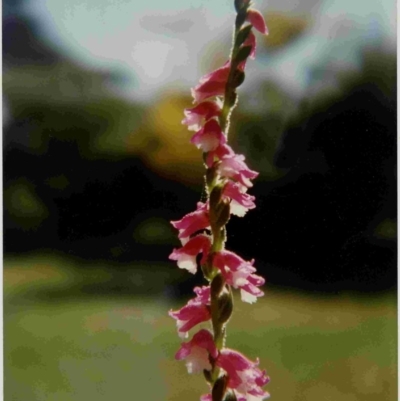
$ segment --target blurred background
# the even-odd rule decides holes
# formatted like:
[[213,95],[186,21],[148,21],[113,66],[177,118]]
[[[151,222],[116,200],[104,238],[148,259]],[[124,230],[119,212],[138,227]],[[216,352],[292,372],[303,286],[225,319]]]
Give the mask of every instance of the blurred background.
[[[166,312],[181,307],[203,277],[180,271],[167,257],[179,243],[170,222],[193,210],[201,195],[204,170],[200,152],[188,142],[191,135],[181,124],[184,108],[191,106],[190,90],[204,74],[222,65],[228,57],[235,14],[232,0],[68,0],[3,0],[4,341],[6,401],[65,400],[195,400],[207,390],[202,377],[188,377],[183,363],[173,360],[179,343],[174,322]],[[255,5],[264,15],[271,34],[267,38],[258,35],[257,58],[247,63],[245,83],[239,89],[239,105],[234,112],[230,135],[231,146],[245,155],[250,168],[261,172],[250,192],[257,197],[257,207],[242,219],[232,218],[228,225],[228,247],[246,259],[255,258],[257,270],[267,279],[266,296],[253,305],[243,305],[238,299],[228,334],[228,346],[239,349],[254,360],[258,356],[272,378],[268,388],[274,400],[397,400],[397,328],[396,115],[396,1],[258,0]]]

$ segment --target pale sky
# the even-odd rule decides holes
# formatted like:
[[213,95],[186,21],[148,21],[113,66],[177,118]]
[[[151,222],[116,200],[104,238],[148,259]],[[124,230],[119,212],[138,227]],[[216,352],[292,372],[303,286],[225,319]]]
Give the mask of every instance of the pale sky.
[[[128,98],[145,100],[157,95],[161,88],[172,86],[183,90],[195,85],[202,74],[206,73],[205,66],[213,64],[213,60],[207,60],[207,51],[209,44],[222,38],[227,47],[220,51],[228,56],[234,15],[233,0],[67,0],[36,0],[29,3],[26,10],[37,18],[47,39],[56,47],[60,47],[76,62],[89,67],[107,70],[115,67],[133,79],[127,82],[124,89]],[[313,24],[305,36],[292,47],[271,57],[267,54],[258,54],[256,62],[249,63],[250,75],[273,79],[302,96],[308,87],[307,69],[324,57],[339,68],[357,68],[357,49],[375,42],[379,36],[384,37],[384,46],[394,46],[396,38],[396,0],[273,0],[267,1],[255,0],[255,6],[262,11],[274,11],[281,10],[290,15],[303,14],[310,15]]]

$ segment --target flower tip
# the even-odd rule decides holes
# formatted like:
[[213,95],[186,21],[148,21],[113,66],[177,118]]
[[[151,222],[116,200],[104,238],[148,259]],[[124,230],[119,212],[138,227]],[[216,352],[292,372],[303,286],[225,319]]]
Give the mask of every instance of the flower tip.
[[191,103],[196,104],[199,100],[199,96],[197,90],[196,92],[196,88],[191,88],[191,95],[193,98],[193,102]]
[[264,19],[263,15],[257,10],[253,9],[249,9],[247,15],[247,21],[254,26],[254,28],[260,32],[261,33],[267,35],[269,34],[269,31]]

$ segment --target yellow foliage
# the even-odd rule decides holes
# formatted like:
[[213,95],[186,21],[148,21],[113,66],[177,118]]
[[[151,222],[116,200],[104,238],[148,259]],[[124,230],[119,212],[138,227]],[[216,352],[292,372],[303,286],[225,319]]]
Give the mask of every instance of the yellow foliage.
[[144,160],[149,167],[161,175],[166,176],[172,179],[190,184],[199,184],[203,181],[204,169],[202,162],[202,152],[190,143],[190,139],[193,134],[181,122],[184,117],[183,110],[192,106],[191,98],[173,94],[165,94],[154,106],[149,108],[143,119],[142,125],[140,129],[128,137],[127,147],[129,152],[137,154]]
[[269,31],[270,32],[268,36],[265,36],[264,45],[270,48],[278,48],[283,46],[297,37],[302,34],[309,24],[309,23],[305,18],[299,17],[292,17],[278,13],[267,13],[265,16],[265,20],[267,24]]

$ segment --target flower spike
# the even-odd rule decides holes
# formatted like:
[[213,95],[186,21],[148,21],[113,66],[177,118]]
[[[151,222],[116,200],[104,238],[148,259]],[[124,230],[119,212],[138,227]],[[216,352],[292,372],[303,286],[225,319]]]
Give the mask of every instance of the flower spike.
[[264,34],[268,34],[268,29],[261,13],[251,7],[250,0],[233,0],[237,13],[235,24],[235,34],[230,58],[223,66],[203,76],[195,87],[191,89],[194,106],[184,110],[183,124],[191,131],[195,131],[190,140],[202,152],[206,170],[204,191],[207,196],[206,202],[198,202],[196,210],[171,223],[178,233],[182,246],[173,250],[169,258],[177,262],[178,267],[194,274],[198,271],[198,261],[208,285],[193,288],[196,296],[179,310],[170,310],[169,314],[176,322],[178,334],[181,338],[188,338],[190,330],[200,324],[210,324],[212,331],[203,329],[194,334],[191,340],[183,343],[175,355],[176,359],[185,361],[189,373],[203,373],[209,388],[208,393],[201,396],[200,401],[263,401],[270,395],[261,388],[269,382],[269,376],[258,368],[258,358],[255,363],[239,352],[225,347],[227,325],[233,312],[233,290],[239,290],[242,301],[252,304],[264,294],[261,288],[265,283],[265,279],[258,275],[253,260],[246,261],[233,252],[225,249],[227,234],[226,226],[232,215],[242,217],[250,210],[255,208],[255,197],[247,193],[258,173],[247,166],[244,156],[236,153],[227,143],[231,113],[238,101],[236,90],[245,80],[245,69],[248,58],[255,59],[256,41],[253,28]]

